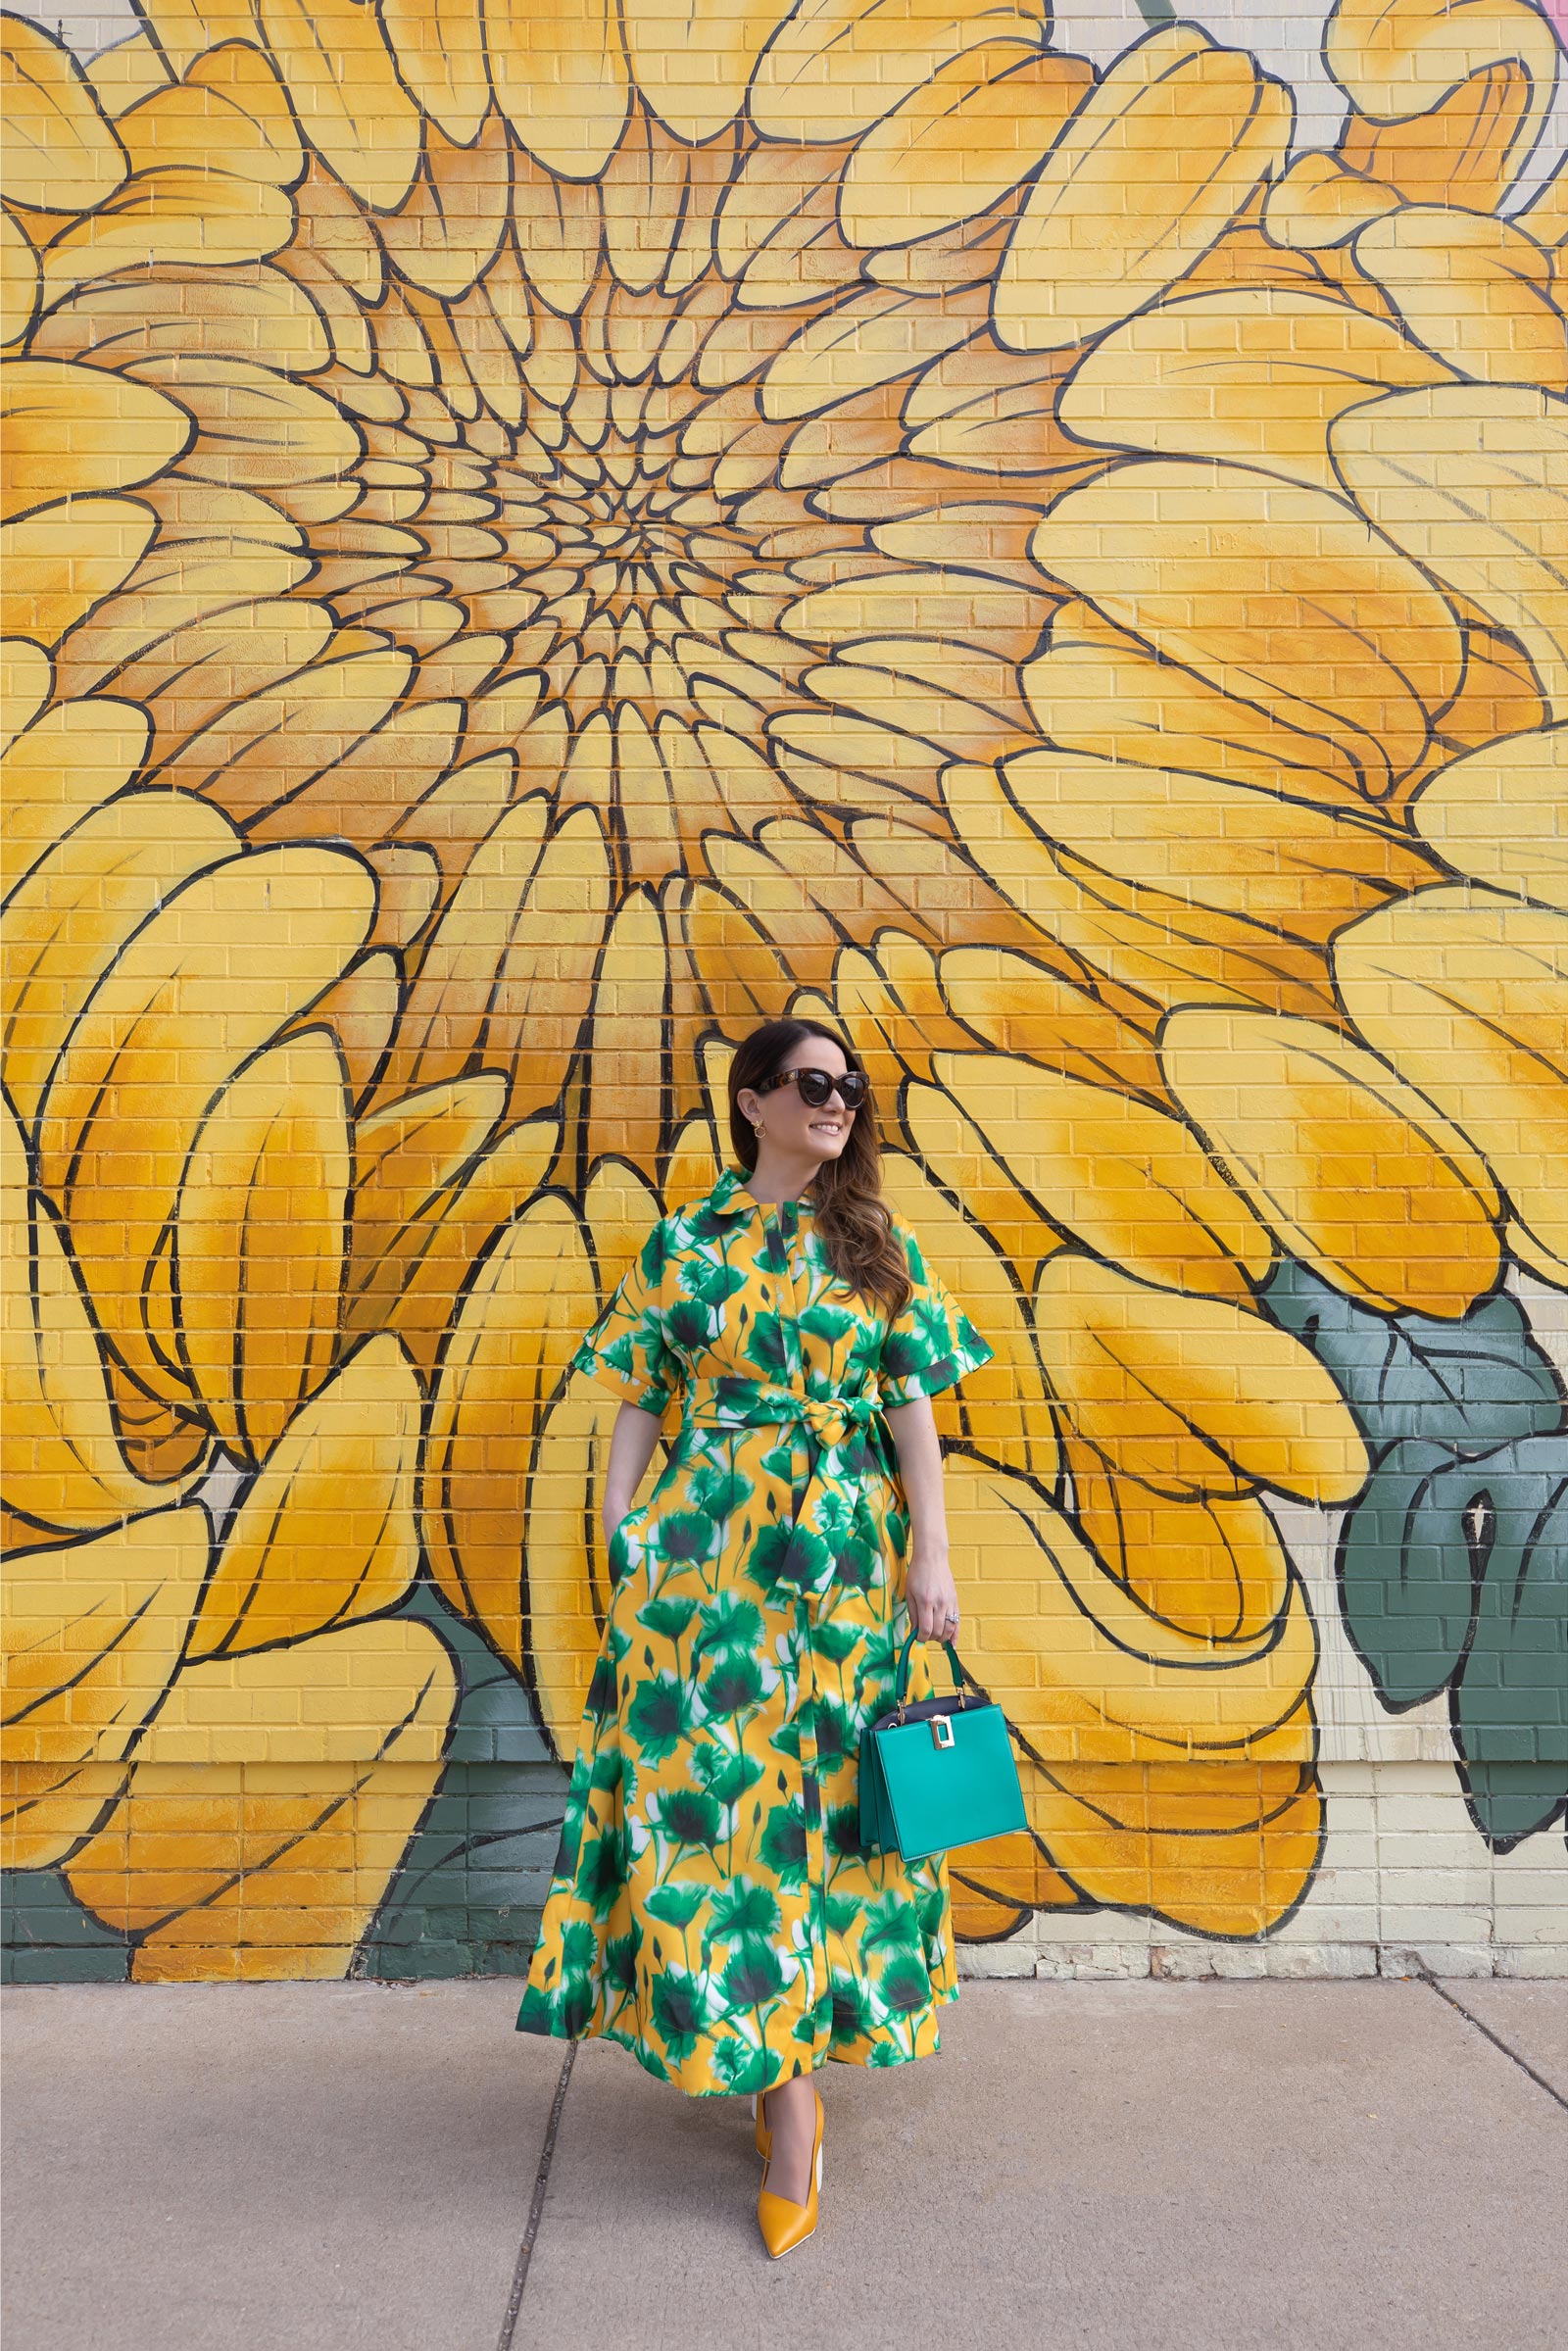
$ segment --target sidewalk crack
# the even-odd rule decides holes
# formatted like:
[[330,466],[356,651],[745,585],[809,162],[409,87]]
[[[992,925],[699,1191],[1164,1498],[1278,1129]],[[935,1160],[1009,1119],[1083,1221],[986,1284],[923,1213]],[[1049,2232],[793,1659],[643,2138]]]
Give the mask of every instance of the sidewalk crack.
[[1449,1991],[1424,1965],[1416,1961],[1416,1971],[1423,1982],[1522,2071],[1559,2106],[1568,2113],[1568,2099],[1541,2073]]
[[525,2289],[530,2263],[541,2221],[553,2158],[578,2043],[569,2041],[559,2078],[537,2170],[526,2227],[518,2251],[508,2304],[497,2342],[497,2351],[513,2351],[514,2338]]

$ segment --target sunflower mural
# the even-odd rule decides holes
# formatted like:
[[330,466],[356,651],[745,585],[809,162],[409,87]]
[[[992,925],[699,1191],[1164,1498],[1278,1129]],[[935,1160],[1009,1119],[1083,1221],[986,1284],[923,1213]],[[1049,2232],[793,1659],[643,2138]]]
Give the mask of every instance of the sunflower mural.
[[1520,1298],[1568,1288],[1568,181],[1527,179],[1559,72],[1552,26],[1529,1],[1341,0],[1323,37],[1346,116],[1335,147],[1293,152],[1293,97],[1249,55],[1167,11],[1102,71],[1055,37],[1045,0],[142,0],[143,29],[86,67],[31,22],[4,18],[5,1419],[5,1865],[49,1970],[169,1979],[524,1964],[609,1591],[596,1500],[612,1413],[567,1360],[653,1218],[716,1180],[727,1053],[756,1019],[801,1004],[847,1022],[879,1088],[892,1197],[998,1351],[944,1411],[965,1662],[1011,1719],[1031,1824],[954,1868],[959,1934],[1006,1938],[1046,1910],[1128,1910],[1216,1937],[1264,1935],[1307,1895],[1324,1833],[1313,1687],[1321,1627],[1279,1531],[1285,1502],[1339,1512],[1343,1618],[1387,1708],[1447,1695],[1476,1832],[1505,1849],[1563,1808],[1568,1421]]

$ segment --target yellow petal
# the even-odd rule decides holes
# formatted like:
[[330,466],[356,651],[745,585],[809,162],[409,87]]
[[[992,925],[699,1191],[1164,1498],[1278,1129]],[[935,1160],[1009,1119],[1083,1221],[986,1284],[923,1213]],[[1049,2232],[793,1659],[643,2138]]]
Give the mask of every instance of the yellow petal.
[[147,1515],[88,1541],[32,1550],[7,1560],[4,1640],[4,1751],[7,1762],[59,1765],[121,1759],[163,1698],[182,1650],[209,1559],[210,1530],[205,1509],[193,1505]]
[[1284,158],[1294,118],[1291,97],[1243,52],[1215,48],[1196,26],[1178,25],[1150,35],[1123,55],[1086,101],[1044,164],[1008,247],[996,287],[994,320],[1001,341],[1018,351],[1068,347],[1119,320],[1185,275]]
[[1568,911],[1568,725],[1516,735],[1459,759],[1430,778],[1410,805],[1410,817],[1418,833],[1446,865],[1488,886]]
[[0,409],[5,428],[4,488],[0,518],[8,518],[74,492],[123,489],[152,477],[181,454],[192,436],[189,418],[156,390],[92,369],[55,361],[17,360],[6,367]]
[[149,0],[144,19],[149,35],[175,77],[185,76],[213,47],[257,37],[250,0]]
[[183,790],[212,792],[238,823],[248,824],[265,813],[270,821],[257,838],[322,832],[319,808],[310,807],[315,821],[301,821],[300,803],[311,804],[315,785],[337,791],[333,776],[344,755],[379,729],[409,680],[412,658],[400,650],[387,649],[319,661],[269,691],[238,703],[218,721],[190,737],[172,757],[156,762],[153,771],[161,782]]
[[819,142],[854,137],[876,122],[947,63],[983,42],[1008,39],[1041,45],[1044,9],[999,0],[906,0],[898,7],[864,7],[859,0],[811,0],[809,5],[792,11],[758,64],[751,87],[750,112],[755,128],[766,139]]
[[[1039,577],[1028,556],[1028,542],[1039,514],[1036,507],[999,499],[953,505],[939,504],[923,512],[872,527],[871,543],[887,557],[920,565],[950,562],[965,571],[1036,592]],[[911,403],[921,389],[918,384],[908,397]]]
[[1224,1643],[1255,1641],[1286,1607],[1291,1580],[1290,1561],[1269,1511],[1252,1496],[1171,1499],[1123,1477],[1111,1477],[1088,1446],[1074,1446],[1073,1485],[1076,1519],[1101,1558],[1152,1614],[1182,1630]]
[[[144,1741],[123,1802],[69,1865],[72,1889],[95,1916],[140,1937],[131,1973],[137,1981],[342,1977],[382,1898],[436,1783],[458,1688],[450,1653],[428,1626],[393,1620],[346,1627],[298,1645],[189,1667],[174,1684],[158,1731]],[[270,1761],[266,1800],[258,1800],[254,1777],[229,1757]]]
[[239,696],[245,698],[317,658],[332,630],[328,610],[299,599],[232,601],[250,556],[243,552],[215,571],[199,565],[199,588],[188,597],[166,584],[145,600],[134,587],[104,605],[68,640],[57,660],[58,687],[63,694],[89,694],[113,676],[117,691],[141,702],[157,716],[159,750],[166,755]]
[[1451,9],[1440,0],[1339,0],[1326,24],[1323,54],[1328,73],[1364,115],[1384,123],[1429,115],[1475,73],[1492,65],[1518,62],[1528,82],[1530,103],[1517,149],[1520,163],[1527,159],[1553,95],[1558,68],[1558,50],[1547,19],[1526,0],[1488,0],[1488,6]]
[[0,213],[0,344],[10,346],[23,338],[33,321],[41,284],[40,269],[36,254],[26,234],[9,213]]
[[1348,242],[1358,229],[1396,208],[1398,198],[1393,188],[1361,171],[1346,169],[1332,156],[1317,150],[1300,154],[1271,185],[1263,207],[1262,221],[1265,233],[1279,245],[1313,251],[1330,250]]
[[[403,998],[398,956],[384,946],[365,955],[310,1008],[309,1020],[330,1027],[343,1053],[351,1099],[358,1104],[367,1098],[386,1054]],[[382,908],[386,903],[386,891],[382,889]]]
[[[231,173],[278,189],[290,187],[304,167],[302,150],[283,107],[281,140],[211,81],[160,89],[121,116],[117,130],[134,173],[145,174],[175,167]],[[270,73],[264,60],[256,59],[261,73]]]
[[266,492],[297,483],[335,482],[347,475],[362,454],[359,432],[328,399],[306,385],[291,382],[268,367],[241,360],[176,356],[146,362],[139,372],[146,384],[163,386],[194,418],[198,433],[181,468],[191,479]]
[[290,198],[274,186],[220,170],[178,166],[141,171],[95,211],[62,230],[43,251],[42,268],[46,291],[53,301],[88,279],[158,264],[236,264],[267,258],[288,243],[294,231],[294,209]]
[[389,1235],[348,1310],[347,1329],[356,1336],[381,1329],[394,1330],[411,1351],[424,1377],[430,1378],[468,1271],[500,1231],[542,1185],[560,1148],[560,1122],[546,1115],[514,1125],[432,1200],[417,1203],[406,1224]]
[[595,1291],[580,1228],[564,1202],[547,1195],[503,1231],[473,1275],[444,1353],[425,1439],[419,1507],[424,1541],[436,1580],[453,1604],[479,1623],[500,1652],[516,1666],[521,1663],[523,1628],[522,1538],[540,1536],[529,1470],[540,1420],[593,1313]]
[[1340,417],[1331,429],[1331,446],[1342,479],[1373,524],[1446,586],[1471,598],[1494,622],[1519,637],[1535,665],[1555,716],[1568,715],[1568,589],[1564,588],[1561,549],[1568,516],[1568,429],[1561,403],[1535,389],[1468,385],[1396,393]]
[[195,1626],[189,1652],[194,1659],[235,1655],[302,1638],[390,1608],[404,1595],[418,1566],[418,1541],[415,1515],[415,1464],[422,1403],[420,1386],[395,1338],[371,1339],[298,1413],[246,1494],[227,1531]]
[[1229,1301],[1151,1288],[1110,1265],[1064,1252],[1046,1263],[1035,1289],[1036,1327],[1048,1379],[1078,1432],[1118,1471],[1165,1494],[1229,1494],[1258,1486],[1312,1503],[1346,1502],[1358,1491],[1370,1467],[1366,1447],[1330,1374],[1298,1339]]
[[559,179],[523,152],[514,157],[513,219],[514,236],[521,266],[533,290],[560,315],[573,315],[581,306],[598,269],[602,244],[602,215],[597,183]]
[[[1354,170],[1412,203],[1446,202],[1480,213],[1495,213],[1530,160],[1539,127],[1532,75],[1518,59],[1503,59],[1470,72],[1434,104],[1404,120],[1375,122],[1352,106],[1338,142],[1338,151]],[[1462,61],[1450,53],[1449,72],[1462,71]]]
[[662,1214],[659,1197],[638,1170],[622,1161],[607,1160],[597,1166],[583,1196],[583,1210],[601,1295],[607,1299],[643,1247],[651,1227]]
[[958,1942],[1004,1940],[1020,1930],[1035,1909],[1074,1910],[1082,1907],[1080,1898],[1064,1878],[1053,1868],[1039,1839],[1028,1830],[975,1841],[952,1857],[950,1868],[951,1916]]
[[1056,404],[1060,420],[1084,441],[1178,458],[1192,454],[1228,460],[1332,492],[1339,488],[1328,455],[1328,426],[1344,410],[1387,390],[1441,381],[1447,371],[1381,319],[1317,296],[1281,289],[1247,289],[1188,297],[1135,317],[1096,345],[1074,369]]
[[[1466,623],[1466,668],[1459,693],[1439,716],[1440,741],[1455,754],[1491,745],[1500,737],[1538,732],[1547,724],[1548,712],[1532,663],[1517,641],[1477,618]],[[1429,754],[1428,772],[1435,771],[1439,760]]]
[[1348,917],[1436,877],[1432,862],[1422,850],[1387,825],[1247,784],[1048,750],[1017,755],[1004,762],[1007,787],[1042,836],[1110,873],[1192,905],[1235,912],[1286,937],[1321,944]]
[[[257,842],[339,836],[360,843],[382,839],[451,765],[466,709],[462,702],[408,701],[381,718],[409,680],[410,656],[400,649],[317,662],[270,698],[286,740],[270,756],[263,728],[230,768],[214,765],[212,791],[246,818],[248,837]],[[210,743],[220,743],[223,729],[212,729]],[[265,716],[253,703],[251,716]]]
[[146,506],[128,500],[85,498],[44,507],[24,520],[0,528],[0,629],[7,637],[31,639],[36,645],[53,648],[104,598],[121,585],[142,557],[156,530],[156,518]]
[[1256,926],[1202,910],[1197,914],[1163,893],[1138,893],[1096,868],[1052,848],[1025,817],[991,765],[954,763],[941,774],[942,797],[967,852],[1003,897],[1057,951],[1072,958],[1082,979],[1138,1025],[1152,1027],[1156,1008],[1192,1003],[1254,1004],[1317,1016],[1333,1006],[1320,955],[1297,943],[1272,940]]
[[668,952],[658,908],[646,888],[627,895],[612,916],[593,984],[592,1008],[582,1055],[589,1098],[587,1148],[589,1164],[602,1153],[622,1153],[636,1162],[652,1163],[659,1140],[660,1111],[650,1098],[646,1079],[663,1045],[663,1004],[668,973]]
[[665,1170],[664,1195],[671,1212],[697,1204],[707,1197],[721,1174],[721,1157],[711,1124],[702,1112],[694,1112],[678,1133]]
[[419,173],[403,205],[377,222],[386,254],[407,280],[446,301],[465,295],[495,259],[507,224],[510,190],[506,130],[498,116],[471,147],[454,145],[431,126],[425,132],[425,153]]
[[1057,605],[1041,592],[984,581],[962,568],[933,564],[927,567],[885,568],[864,578],[846,580],[797,598],[779,616],[779,628],[810,645],[858,646],[860,640],[893,637],[932,640],[937,676],[945,669],[957,672],[972,647],[986,648],[1010,665],[1032,652]]
[[903,244],[978,215],[1036,168],[1095,81],[1093,71],[1082,58],[1041,55],[1035,43],[1015,40],[987,41],[947,63],[860,140],[844,173],[840,198],[840,221],[850,242],[865,247]]
[[951,1013],[980,1040],[1005,1054],[1038,1061],[1089,1082],[1160,1102],[1164,1085],[1150,1035],[1092,995],[1080,975],[1066,978],[1027,953],[988,947],[951,949],[939,961],[941,996]]
[[1228,1752],[1239,1755],[1276,1730],[1297,1708],[1314,1671],[1317,1641],[1300,1583],[1282,1580],[1278,1608],[1250,1638],[1222,1644],[1159,1618],[1100,1562],[1068,1522],[1029,1481],[959,1456],[945,1471],[954,1572],[968,1626],[964,1661],[993,1701],[1001,1704],[1032,1760],[1159,1763]]
[[768,419],[796,418],[827,410],[848,397],[905,375],[919,365],[968,339],[983,313],[983,297],[977,289],[944,304],[898,288],[878,288],[854,297],[802,329],[768,367],[762,380],[761,406]]
[[8,883],[27,873],[51,844],[88,812],[120,792],[137,770],[148,745],[145,713],[131,704],[107,699],[57,704],[15,741],[0,761],[3,806],[0,809],[0,838],[4,839]]
[[938,1425],[946,1439],[965,1439],[990,1460],[1030,1474],[1048,1488],[1054,1484],[1060,1465],[1056,1435],[1031,1329],[1015,1279],[1002,1257],[989,1248],[968,1215],[940,1192],[915,1157],[889,1151],[883,1161],[883,1193],[891,1207],[918,1231],[924,1260],[965,1303],[965,1310],[985,1332],[995,1351],[993,1361],[965,1378],[961,1399],[937,1398]]
[[600,178],[607,258],[619,284],[632,293],[649,294],[663,275],[678,233],[687,193],[686,152],[641,105],[632,110],[618,146]]
[[[1250,700],[1302,731],[1325,732],[1351,757],[1374,796],[1420,758],[1429,736],[1428,714],[1450,699],[1462,675],[1463,644],[1451,612],[1412,563],[1391,549],[1341,500],[1235,465],[1152,461],[1128,465],[1060,499],[1034,535],[1032,554],[1045,572],[1085,596],[1104,616],[1240,699]],[[1392,401],[1444,399],[1440,391],[1391,395]]]
[[401,77],[424,115],[434,121],[448,139],[464,146],[476,136],[490,101],[480,0],[382,0],[379,19]]
[[1335,977],[1348,1010],[1366,1042],[1463,1131],[1486,1160],[1539,1256],[1568,1272],[1568,1196],[1562,1176],[1568,1161],[1568,916],[1466,884],[1426,891],[1350,926],[1334,945]]
[[122,1791],[127,1776],[122,1766],[90,1762],[79,1766],[60,1765],[0,1764],[0,1868],[25,1870],[52,1868],[90,1833]]
[[[178,1402],[149,1396],[112,1353],[105,1361],[117,1435],[122,1451],[135,1474],[168,1493],[196,1492],[199,1473],[210,1467],[211,1432],[191,1406],[188,1396]],[[157,1313],[149,1298],[148,1323],[161,1352],[172,1369],[176,1359],[172,1308],[165,1314],[161,1296]],[[149,1288],[162,1289],[162,1276],[169,1266],[170,1249],[162,1249]]]
[[1255,1760],[1135,1766],[1092,1763],[1022,1767],[1028,1820],[1066,1880],[1086,1900],[1152,1914],[1198,1935],[1255,1938],[1290,1916],[1309,1889],[1322,1856],[1324,1798],[1312,1769],[1314,1729],[1304,1701],[1280,1732],[1254,1743]]
[[389,211],[402,201],[411,186],[418,162],[419,132],[417,112],[396,74],[375,12],[339,0],[255,0],[258,21],[304,135],[339,178],[366,204]]
[[695,143],[711,138],[731,122],[744,102],[747,86],[758,59],[783,18],[790,13],[789,0],[690,0],[677,21],[662,0],[624,0],[622,15],[632,76],[651,110],[678,138]]
[[168,86],[172,77],[150,32],[143,30],[114,45],[88,62],[86,71],[100,103],[111,120],[156,88]]
[[[773,311],[825,295],[858,275],[858,262],[837,229],[838,178],[847,149],[762,143],[751,149],[731,182],[718,209],[713,239],[714,254],[723,275],[738,280],[736,298],[743,308]],[[705,287],[690,308],[694,322],[705,318],[697,303],[709,293]]]
[[278,185],[290,188],[303,173],[307,160],[285,92],[272,64],[248,37],[213,45],[192,61],[182,77],[188,89],[211,92],[241,111],[260,129],[279,171]]
[[1485,1165],[1463,1136],[1375,1055],[1319,1024],[1256,1013],[1193,1008],[1170,1015],[1160,1032],[1160,1057],[1172,1092],[1230,1178],[1292,1255],[1310,1264],[1336,1287],[1386,1311],[1407,1308],[1438,1316],[1458,1316],[1496,1281],[1500,1204]]
[[142,1318],[142,1279],[183,1179],[192,1141],[212,1100],[255,1052],[337,978],[363,946],[373,919],[373,880],[358,859],[317,847],[265,851],[219,865],[172,894],[132,939],[78,1017],[37,1113],[42,1180],[63,1197],[86,1283],[127,1364],[159,1394],[166,1392]]
[[1529,383],[1558,394],[1568,389],[1568,327],[1552,299],[1546,256],[1522,231],[1484,216],[1439,207],[1405,206],[1364,229],[1354,241],[1355,264],[1379,288],[1412,334],[1445,363],[1483,382]]
[[37,644],[24,637],[7,637],[0,644],[0,754],[9,749],[18,736],[29,727],[48,700],[51,687],[52,667],[46,653]]
[[0,1102],[0,1140],[3,1144],[5,1263],[12,1269],[3,1298],[3,1465],[0,1469],[6,1506],[42,1528],[64,1533],[101,1528],[112,1521],[161,1507],[169,1494],[135,1477],[118,1444],[96,1330],[50,1203],[38,1194],[29,1195],[26,1146],[9,1104]]
[[612,1588],[601,1514],[610,1439],[619,1407],[613,1397],[579,1373],[545,1415],[526,1491],[529,1507],[525,1563],[514,1554],[509,1568],[499,1543],[493,1546],[499,1566],[507,1570],[506,1604],[518,1611],[517,1645],[527,1644],[531,1684],[543,1725],[559,1759],[568,1765],[575,1752]]
[[367,1280],[397,1233],[429,1211],[485,1145],[505,1112],[506,1078],[497,1072],[484,1073],[430,1087],[365,1117],[356,1133],[355,1246],[352,1285],[356,1290]]
[[872,953],[846,946],[833,967],[832,1012],[857,1042],[858,1055],[871,1077],[885,1119],[897,1118],[899,1094],[906,1072],[931,1080],[933,1053],[938,1050],[965,1050],[970,1042],[969,1033],[947,1011],[937,982],[935,957],[923,942],[900,933],[882,933]]
[[8,202],[33,209],[70,213],[86,212],[114,193],[126,174],[125,157],[84,73],[68,47],[32,23],[8,14],[0,30],[0,102],[3,106],[4,157],[0,167],[0,185]]
[[291,375],[315,373],[328,366],[333,352],[320,312],[304,288],[280,269],[254,263],[208,274],[192,267],[87,286],[54,306],[30,345],[39,357],[91,358],[95,366],[123,366],[179,353],[215,358],[247,358],[263,348],[272,366]]
[[[60,838],[7,898],[0,959],[0,989],[8,1091],[24,1119],[34,1116],[59,1053],[83,1006],[129,938],[170,894],[197,872],[240,851],[240,837],[220,811],[185,795],[139,792],[93,809],[72,825],[68,808],[54,811]],[[61,730],[58,756],[91,761],[94,743],[79,730]],[[99,712],[101,722],[121,705],[62,705],[59,715]]]
[[629,77],[618,10],[607,0],[558,0],[544,12],[531,0],[486,0],[485,25],[491,79],[499,106],[522,145],[548,170],[575,179],[597,176],[615,148],[629,110]]
[[335,1041],[318,1029],[280,1043],[259,1053],[222,1091],[198,1129],[175,1211],[172,1271],[180,1350],[199,1398],[228,1449],[248,1463],[266,1459],[300,1406],[324,1380],[335,1350],[347,1249],[346,1212],[352,1169],[345,1072]]
[[387,1085],[406,1090],[457,1072],[471,1053],[513,1073],[512,1113],[525,1114],[553,1098],[576,1041],[610,898],[610,872],[599,823],[592,810],[572,811],[546,841],[542,835],[548,804],[541,794],[517,803],[475,854],[424,955],[407,1006]]
[[1324,729],[1304,732],[1248,702],[1224,693],[1193,671],[1156,657],[1132,634],[1115,627],[1087,603],[1076,598],[1056,612],[1044,649],[1021,672],[1025,694],[1040,732],[1062,749],[1289,791],[1303,799],[1365,809],[1365,797],[1355,762]]
[[943,1054],[935,1056],[936,1077],[977,1126],[1025,1194],[1059,1227],[1115,1262],[1181,1289],[1246,1299],[1274,1255],[1269,1236],[1244,1200],[1217,1173],[1187,1127],[1148,1103],[1011,1056]]

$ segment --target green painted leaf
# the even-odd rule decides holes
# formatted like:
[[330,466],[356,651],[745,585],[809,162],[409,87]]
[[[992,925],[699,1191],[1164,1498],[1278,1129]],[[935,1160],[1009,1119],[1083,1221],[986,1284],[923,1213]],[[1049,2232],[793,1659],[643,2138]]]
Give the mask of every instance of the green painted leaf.
[[1340,1553],[1341,1593],[1347,1628],[1386,1705],[1397,1711],[1429,1699],[1450,1684],[1453,1733],[1472,1815],[1488,1841],[1501,1850],[1548,1825],[1568,1795],[1568,1434],[1557,1432],[1502,1445],[1480,1457],[1459,1456],[1449,1448],[1405,1442],[1390,1447],[1345,1527]]
[[1473,1636],[1454,1690],[1453,1718],[1472,1812],[1489,1842],[1502,1850],[1548,1825],[1568,1797],[1568,1440],[1560,1436],[1510,1445],[1479,1462],[1455,1466],[1446,1483],[1469,1514],[1475,1547],[1484,1565]]
[[1372,1678],[1383,1704],[1399,1712],[1432,1698],[1446,1686],[1462,1656],[1475,1612],[1476,1577],[1463,1520],[1443,1481],[1456,1463],[1451,1448],[1404,1441],[1387,1450],[1344,1525],[1338,1565],[1342,1610],[1350,1640]]
[[1272,1316],[1306,1345],[1336,1379],[1363,1433],[1374,1447],[1415,1439],[1477,1450],[1558,1428],[1563,1418],[1563,1395],[1549,1359],[1533,1338],[1521,1307],[1502,1293],[1478,1302],[1463,1318],[1445,1320],[1408,1312],[1387,1317],[1345,1297],[1300,1263],[1285,1259],[1265,1287],[1262,1298]]

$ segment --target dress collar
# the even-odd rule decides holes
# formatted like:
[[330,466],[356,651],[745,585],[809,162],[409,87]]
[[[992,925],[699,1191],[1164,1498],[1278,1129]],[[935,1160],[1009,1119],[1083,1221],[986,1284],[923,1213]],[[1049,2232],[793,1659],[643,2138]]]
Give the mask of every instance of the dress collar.
[[[736,1166],[725,1169],[705,1204],[710,1214],[720,1219],[741,1220],[763,1208],[748,1189],[745,1171]],[[814,1202],[803,1195],[799,1200],[778,1204],[782,1222],[791,1223],[801,1213],[814,1212]]]

